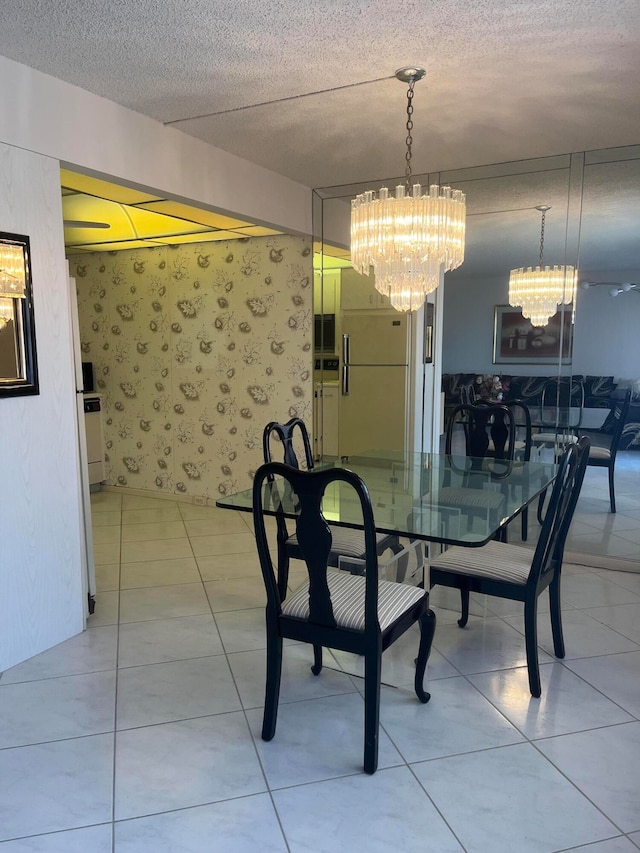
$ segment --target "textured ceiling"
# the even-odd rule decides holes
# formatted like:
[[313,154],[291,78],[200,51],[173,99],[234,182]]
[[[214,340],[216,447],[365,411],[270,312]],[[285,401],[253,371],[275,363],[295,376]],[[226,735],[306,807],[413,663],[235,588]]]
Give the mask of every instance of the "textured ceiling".
[[[397,175],[404,167],[405,86],[390,78],[397,67],[415,63],[427,68],[427,78],[415,88],[414,171],[423,172],[640,142],[640,3],[636,0],[448,0],[437,3],[409,0],[403,3],[338,0],[322,3],[255,0],[59,0],[18,0],[0,5],[0,54],[124,105],[314,188]],[[333,89],[306,98],[296,96]]]

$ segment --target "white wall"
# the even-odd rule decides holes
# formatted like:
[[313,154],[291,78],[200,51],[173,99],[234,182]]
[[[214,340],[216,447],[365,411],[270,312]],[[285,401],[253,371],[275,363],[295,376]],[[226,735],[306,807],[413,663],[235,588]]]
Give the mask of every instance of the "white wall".
[[59,175],[59,164],[106,176],[273,225],[297,233],[311,233],[311,190],[120,106],[0,56],[0,229],[30,236],[33,258],[35,310],[41,393],[36,397],[0,400],[2,511],[0,518],[2,553],[0,569],[0,671],[56,644],[83,629],[74,393]]
[[0,141],[57,158],[66,165],[111,176],[125,183],[129,182],[214,207],[302,234],[311,234],[311,192],[308,188],[107,100],[0,56]]
[[[573,361],[573,372],[588,375],[612,375],[618,379],[640,379],[640,293],[625,293],[610,297],[608,286],[598,286],[578,291]],[[581,274],[582,279],[596,281],[640,282],[640,270],[623,271],[600,270]]]
[[0,480],[1,486],[0,541],[2,545],[0,565],[0,671],[64,640],[82,630],[83,616],[75,406],[75,385],[73,380],[67,276],[62,234],[59,165],[56,160],[0,144],[0,230],[30,236],[40,395],[0,399]]
[[[587,375],[612,375],[618,378],[640,378],[640,294],[628,293],[612,298],[606,285],[578,291],[574,345],[571,373]],[[467,372],[492,373],[496,368],[499,372],[526,375],[552,370],[552,366],[492,364],[492,355],[494,320],[494,306],[507,304],[508,278],[453,278],[445,275],[444,294],[445,305],[444,316],[443,373]],[[580,280],[632,282],[640,282],[640,271],[581,271]]]

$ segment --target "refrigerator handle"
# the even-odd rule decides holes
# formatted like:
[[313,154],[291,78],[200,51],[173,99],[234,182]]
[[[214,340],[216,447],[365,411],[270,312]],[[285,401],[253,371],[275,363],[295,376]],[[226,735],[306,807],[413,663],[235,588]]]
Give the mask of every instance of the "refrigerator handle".
[[347,334],[342,334],[342,354],[343,358],[342,371],[342,396],[349,396],[350,364],[350,336]]

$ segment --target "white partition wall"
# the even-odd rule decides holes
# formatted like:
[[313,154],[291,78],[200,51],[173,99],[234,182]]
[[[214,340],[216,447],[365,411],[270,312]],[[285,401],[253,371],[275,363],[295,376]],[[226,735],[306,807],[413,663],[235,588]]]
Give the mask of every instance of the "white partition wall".
[[59,161],[0,144],[0,231],[29,235],[30,242],[40,395],[0,398],[0,479],[1,487],[0,538],[0,672],[82,631],[84,610],[80,546],[81,540],[75,407],[75,385],[73,380],[67,275],[62,232]]

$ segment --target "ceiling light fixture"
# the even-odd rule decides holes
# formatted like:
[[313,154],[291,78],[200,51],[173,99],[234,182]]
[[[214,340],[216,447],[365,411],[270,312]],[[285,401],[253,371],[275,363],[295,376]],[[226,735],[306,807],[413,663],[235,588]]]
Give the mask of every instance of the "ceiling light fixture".
[[510,270],[509,287],[509,304],[513,307],[520,307],[523,317],[528,318],[534,326],[545,326],[558,309],[558,304],[569,304],[574,301],[577,282],[577,272],[573,266],[569,265],[544,266],[544,238],[546,213],[552,208],[548,205],[538,205],[535,209],[541,212],[541,227],[539,263],[535,268],[519,268]]
[[620,283],[607,281],[601,282],[582,281],[580,284],[580,288],[586,290],[593,287],[600,286],[609,286],[609,294],[611,297],[615,297],[622,293],[633,292],[640,294],[640,284],[631,282]]
[[420,183],[411,184],[411,170],[414,84],[425,76],[425,70],[417,67],[401,68],[394,74],[400,81],[408,84],[407,101],[405,184],[396,186],[394,197],[385,186],[378,191],[366,191],[351,201],[351,258],[354,269],[367,276],[373,266],[376,290],[389,297],[393,307],[400,311],[413,311],[420,308],[428,294],[438,287],[442,267],[447,271],[457,268],[464,260],[466,202],[464,193],[446,186],[432,185],[423,193]]

